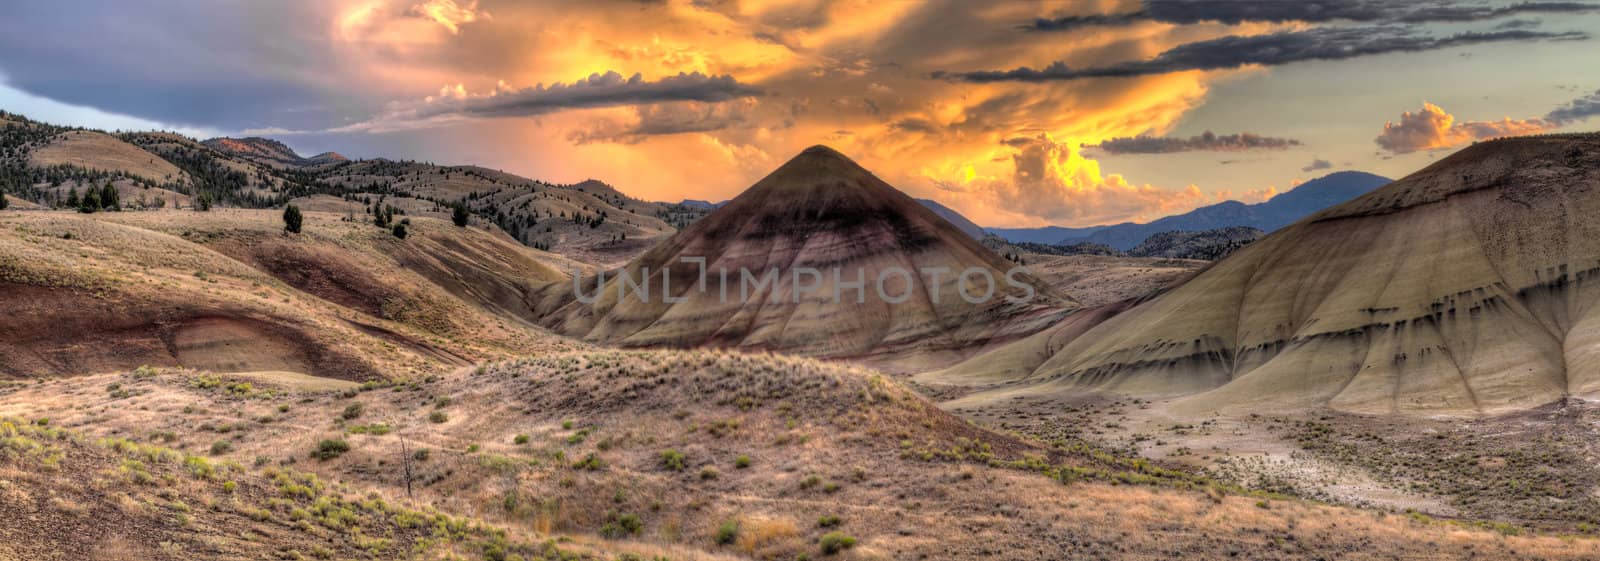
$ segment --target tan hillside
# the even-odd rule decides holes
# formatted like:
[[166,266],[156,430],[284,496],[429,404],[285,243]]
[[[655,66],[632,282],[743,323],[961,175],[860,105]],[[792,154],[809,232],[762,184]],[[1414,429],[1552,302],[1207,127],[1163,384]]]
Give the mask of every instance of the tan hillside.
[[[1015,278],[1035,293],[1029,301],[1024,290],[1006,282],[1010,264],[940,217],[830,148],[810,147],[726,205],[629,263],[623,270],[634,283],[648,277],[653,297],[631,290],[624,296],[621,275],[613,270],[593,306],[576,301],[571,284],[552,288],[552,327],[567,334],[629,346],[707,346],[770,350],[824,357],[852,357],[909,368],[945,363],[984,345],[1019,338],[1042,329],[1076,305],[1024,273]],[[988,274],[993,286],[974,273],[965,286],[957,277],[971,268]],[[702,290],[700,266],[683,259],[705,259],[706,281]],[[585,279],[583,291],[594,294],[596,279]],[[941,269],[947,272],[937,280],[923,270]],[[857,289],[842,286],[857,279],[866,283]],[[661,291],[664,282],[672,289],[673,301]],[[773,279],[763,287],[757,286],[763,277]]]
[[[242,529],[292,550],[317,542],[337,556],[376,542],[392,553],[426,534],[437,514],[478,519],[488,528],[504,528],[513,545],[557,539],[559,547],[610,561],[625,553],[676,560],[793,559],[992,559],[1003,546],[1006,559],[1184,559],[1585,559],[1600,553],[1594,540],[1512,535],[1403,515],[1360,511],[1259,495],[1075,444],[1050,447],[987,431],[955,418],[886,377],[868,371],[797,358],[690,351],[553,353],[356,391],[327,390],[257,379],[160,368],[0,387],[0,417],[41,419],[84,436],[10,458],[0,514],[34,516],[0,531],[24,559],[56,541],[52,528],[83,529],[85,548],[127,542],[137,549],[170,540],[193,552],[249,556],[254,540],[236,540]],[[441,544],[462,559],[495,559],[470,532]],[[15,422],[19,436],[42,441],[37,427]],[[403,510],[428,512],[425,525],[413,528]],[[109,436],[141,443],[80,444]],[[60,472],[39,468],[58,450]],[[123,483],[148,471],[153,485]],[[110,540],[126,527],[150,533]],[[823,547],[831,533],[840,548],[830,556]],[[518,546],[525,559],[553,558]]]
[[562,545],[540,543],[552,537],[485,525],[481,520],[441,513],[390,494],[358,493],[294,468],[249,469],[239,462],[115,437],[92,440],[79,432],[55,428],[47,420],[0,418],[0,516],[8,521],[0,531],[0,560],[106,560],[129,561],[200,558],[218,560],[397,557],[441,558],[462,555],[513,554],[530,558],[569,555],[607,556],[603,550],[564,538]]
[[188,175],[181,169],[159,156],[107,134],[95,131],[73,130],[60,133],[43,146],[33,149],[30,154],[30,164],[38,166],[68,165],[105,172],[120,172],[163,184],[188,181]]
[[1179,403],[1179,410],[1328,407],[1351,412],[1486,414],[1522,409],[1600,391],[1595,365],[1600,347],[1600,308],[1587,280],[1600,264],[1600,223],[1586,219],[1600,210],[1600,136],[1589,134],[1504,139],[1475,145],[1388,186],[1318,214],[1256,242],[1167,293],[1108,320],[1066,344],[1029,374],[1043,392],[1102,390],[1147,395],[1193,395]]
[[0,320],[0,351],[8,358],[0,367],[6,377],[77,375],[151,365],[177,365],[220,371],[287,371],[350,379],[386,378],[419,374],[473,361],[562,345],[521,318],[530,306],[523,300],[534,288],[561,278],[524,248],[507,240],[428,219],[414,220],[410,237],[401,241],[382,229],[308,212],[304,234],[283,234],[279,211],[217,210],[211,212],[165,211],[85,214],[17,211],[0,213],[0,293],[10,313]]
[[392,190],[396,195],[383,200],[411,212],[429,212],[448,218],[451,203],[464,202],[475,215],[475,222],[494,224],[523,242],[581,261],[611,267],[625,262],[677,231],[666,219],[671,217],[670,205],[641,201],[624,196],[611,187],[598,182],[587,182],[574,185],[555,185],[475,166],[439,166],[414,162],[393,162],[385,160],[362,160],[331,167],[319,172],[327,182],[353,191],[359,201],[353,205],[358,214],[368,199],[376,201]]

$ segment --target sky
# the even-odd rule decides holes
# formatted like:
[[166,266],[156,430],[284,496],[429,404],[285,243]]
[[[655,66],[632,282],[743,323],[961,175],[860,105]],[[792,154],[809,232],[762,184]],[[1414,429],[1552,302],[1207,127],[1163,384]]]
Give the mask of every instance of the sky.
[[1510,135],[1600,130],[1600,0],[1486,2],[1474,0],[1100,1],[621,0],[617,1],[401,0],[164,1],[66,0],[0,3],[0,108],[50,122],[106,129],[169,129],[198,137],[259,135],[280,139],[300,152],[480,165],[562,184],[595,178],[647,200],[729,199],[811,144],[831,145],[912,196],[936,199],[983,225],[992,227],[1077,226],[1148,220],[1229,199],[1256,202],[1330,172],[1360,170],[1398,178],[1474,141]]

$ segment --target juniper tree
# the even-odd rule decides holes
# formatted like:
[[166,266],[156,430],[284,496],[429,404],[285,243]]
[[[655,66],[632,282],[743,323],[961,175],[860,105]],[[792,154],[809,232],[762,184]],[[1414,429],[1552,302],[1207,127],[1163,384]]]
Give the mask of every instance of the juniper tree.
[[283,216],[283,220],[285,224],[285,230],[291,233],[300,233],[302,228],[303,218],[301,211],[296,205],[290,204],[285,209]]
[[108,210],[120,210],[120,201],[118,191],[109,180],[102,188],[99,196],[101,208]]
[[99,210],[101,206],[101,202],[98,194],[95,189],[89,189],[85,195],[80,199],[80,203],[78,207],[80,212],[85,213],[93,213]]

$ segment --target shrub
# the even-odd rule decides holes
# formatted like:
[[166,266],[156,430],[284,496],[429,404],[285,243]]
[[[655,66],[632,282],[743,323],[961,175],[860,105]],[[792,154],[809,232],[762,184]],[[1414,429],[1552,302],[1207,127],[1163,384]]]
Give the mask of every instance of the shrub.
[[311,453],[311,457],[324,461],[336,458],[349,451],[350,448],[347,442],[341,439],[327,439],[321,441],[315,450]]
[[590,453],[584,458],[573,465],[574,469],[586,470],[591,471],[596,471],[604,467],[604,463],[595,453]]
[[429,414],[429,421],[433,423],[439,424],[447,422],[449,419],[448,415],[442,411],[435,411]]
[[514,444],[521,445],[527,444],[530,440],[530,436],[525,434],[519,434],[514,437]]
[[715,534],[715,541],[720,545],[730,545],[738,538],[740,527],[737,521],[726,521],[720,525]]
[[822,551],[826,555],[831,555],[852,547],[856,544],[856,539],[841,532],[834,531],[823,535],[819,541]]
[[210,448],[210,454],[214,456],[228,453],[232,450],[232,446],[231,442],[224,440],[220,440],[213,443]]
[[639,516],[632,514],[621,514],[614,517],[612,521],[602,526],[599,531],[602,536],[611,539],[621,538],[639,533],[642,529],[643,525],[642,520]]
[[737,469],[744,469],[750,467],[751,463],[751,458],[746,455],[739,455],[735,460],[734,464]]
[[390,433],[392,429],[390,425],[383,423],[376,423],[367,425],[359,425],[349,428],[348,432],[352,434],[361,434],[377,436],[385,435]]
[[342,418],[346,420],[352,420],[360,417],[364,412],[364,405],[361,403],[352,403],[346,407],[341,415]]
[[469,212],[465,205],[457,203],[452,212],[452,222],[459,227],[463,227],[467,226],[470,218]]
[[678,451],[671,449],[667,449],[660,452],[660,464],[666,469],[673,471],[683,471],[686,467],[686,456]]
[[843,522],[840,517],[832,515],[826,515],[818,518],[818,526],[825,528],[837,526]]
[[392,234],[397,238],[402,239],[406,238],[408,234],[406,226],[403,222],[399,224],[395,224],[392,229]]
[[283,214],[283,220],[285,224],[285,231],[292,233],[300,233],[302,228],[303,218],[301,211],[296,205],[290,204],[287,205]]
[[707,466],[700,471],[700,478],[703,480],[712,480],[717,478],[721,474],[713,467]]

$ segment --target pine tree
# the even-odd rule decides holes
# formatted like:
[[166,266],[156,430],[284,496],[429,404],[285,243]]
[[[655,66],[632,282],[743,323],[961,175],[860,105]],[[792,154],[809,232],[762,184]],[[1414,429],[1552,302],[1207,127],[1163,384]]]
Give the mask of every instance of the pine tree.
[[285,230],[291,233],[300,233],[302,228],[303,218],[301,211],[296,205],[290,204],[286,208],[283,214],[283,218],[285,225]]
[[100,197],[100,201],[102,209],[121,211],[118,192],[111,182],[107,182],[101,191]]
[[79,196],[76,188],[74,185],[69,191],[68,197],[65,203],[67,207],[79,207],[80,203]]
[[0,211],[8,208],[9,203],[6,197],[4,190],[0,190]]
[[401,223],[402,224],[395,224],[392,230],[393,235],[399,239],[403,239],[407,237],[407,229],[405,224]]
[[452,213],[452,219],[455,225],[459,227],[466,227],[468,224],[470,216],[465,205],[457,204]]

